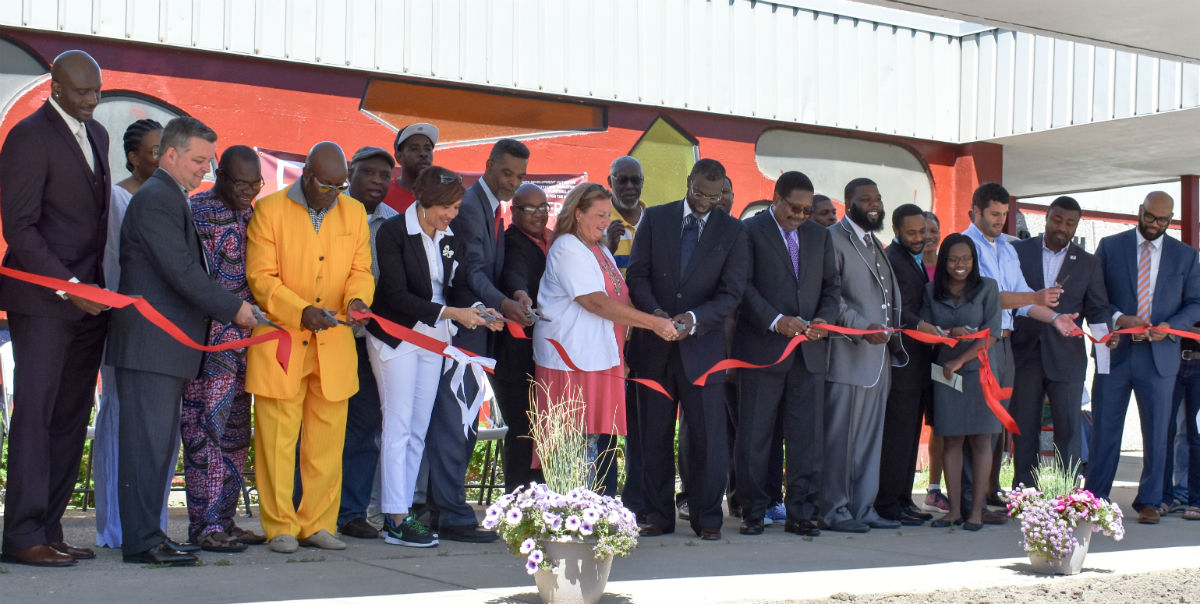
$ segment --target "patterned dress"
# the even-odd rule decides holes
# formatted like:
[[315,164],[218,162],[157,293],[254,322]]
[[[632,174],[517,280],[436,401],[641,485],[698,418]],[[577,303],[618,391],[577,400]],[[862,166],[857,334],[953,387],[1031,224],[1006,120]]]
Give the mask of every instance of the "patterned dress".
[[[189,519],[189,538],[194,541],[204,534],[226,531],[231,528],[244,481],[243,473],[251,437],[251,396],[245,391],[246,349],[207,353],[199,377],[186,384],[182,403],[181,424]],[[210,276],[220,285],[244,300],[254,303],[245,276],[246,233],[252,210],[236,211],[225,206],[211,189],[191,197],[193,217],[205,255]],[[235,326],[214,321],[210,326],[207,343],[212,345],[248,337],[250,333]]]

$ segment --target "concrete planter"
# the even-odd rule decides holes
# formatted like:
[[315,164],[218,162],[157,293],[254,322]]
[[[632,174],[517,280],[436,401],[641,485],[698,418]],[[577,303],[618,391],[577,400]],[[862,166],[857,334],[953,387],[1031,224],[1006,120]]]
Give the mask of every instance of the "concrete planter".
[[1092,522],[1080,522],[1073,533],[1079,545],[1068,555],[1057,561],[1052,557],[1034,551],[1028,554],[1034,572],[1045,574],[1075,575],[1080,572],[1089,547],[1092,533]]
[[546,559],[552,563],[554,570],[539,569],[534,575],[539,594],[545,604],[596,604],[603,594],[611,568],[612,557],[596,560],[592,551],[596,541],[542,541],[538,543],[545,552]]

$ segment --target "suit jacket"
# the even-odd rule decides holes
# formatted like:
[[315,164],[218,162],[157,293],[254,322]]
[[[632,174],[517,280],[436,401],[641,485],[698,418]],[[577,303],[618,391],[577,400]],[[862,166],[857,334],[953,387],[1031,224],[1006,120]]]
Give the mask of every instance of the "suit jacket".
[[[1012,347],[1016,367],[1034,364],[1041,364],[1046,375],[1052,381],[1081,382],[1086,378],[1087,352],[1083,338],[1070,338],[1062,336],[1052,325],[1018,315],[1014,320]],[[1057,280],[1064,290],[1054,311],[1065,314],[1079,313],[1076,323],[1081,325],[1085,318],[1092,324],[1103,323],[1111,326],[1111,312],[1104,280],[1103,267],[1098,259],[1075,244],[1069,243]],[[1043,236],[1014,243],[1026,283],[1034,290],[1040,290],[1050,285],[1045,283],[1042,254]]]
[[[900,314],[901,320],[900,327],[907,329],[915,329],[921,320],[920,316],[924,301],[925,286],[929,281],[927,272],[902,245],[894,243],[885,250],[896,280],[896,288],[900,294],[901,303]],[[902,367],[892,367],[891,388],[908,390],[925,388],[931,380],[929,365],[932,359],[932,350],[930,346],[913,339],[906,335],[901,335],[901,341],[910,361]]]
[[[210,319],[230,323],[242,304],[242,300],[216,283],[208,273],[199,237],[193,221],[188,198],[178,183],[164,169],[158,169],[139,189],[132,198],[122,224],[120,252],[121,274],[120,293],[142,296],[196,342],[206,343]],[[182,345],[145,319],[132,306],[112,311],[108,343],[108,363],[115,367],[158,373],[181,378],[196,378],[201,368],[203,352]]]
[[[505,296],[497,286],[500,280],[500,272],[504,262],[504,237],[495,231],[495,213],[482,186],[482,177],[465,192],[457,217],[451,223],[451,230],[463,241],[465,252],[465,267],[468,271],[469,284],[475,298],[491,308],[498,309]],[[489,333],[485,330],[461,330],[454,338],[455,345],[478,354],[489,355]]]
[[[805,220],[798,229],[799,257],[799,279],[795,274],[790,257],[776,221],[770,211],[765,211],[743,221],[749,244],[749,277],[740,309],[732,350],[734,358],[761,365],[776,362],[790,338],[773,331],[770,326],[778,315],[798,316],[806,320],[821,318],[830,323],[836,322],[841,291],[829,232],[815,223]],[[789,370],[795,356],[799,355],[809,372],[823,374],[826,370],[829,340],[802,343],[794,354],[780,363],[762,371],[785,372]]]
[[[411,328],[419,321],[431,326],[436,323],[443,305],[432,301],[433,290],[426,251],[420,235],[408,234],[407,213],[389,218],[381,227],[376,237],[376,249],[380,275],[376,288],[375,301],[371,309],[378,315]],[[446,306],[469,307],[476,301],[467,284],[467,272],[457,259],[465,257],[461,240],[454,235],[446,235],[439,243],[443,272],[448,281],[443,291]],[[374,336],[395,349],[401,341],[385,333],[375,321],[367,324],[367,330]]]
[[[895,276],[879,241],[871,235],[881,261],[878,268],[872,258],[873,253],[855,233],[849,222],[848,217],[829,227],[837,270],[840,276],[842,297],[838,325],[863,329],[872,324],[894,327],[902,324],[901,316],[902,300]],[[891,364],[904,365],[909,361],[900,339],[892,336],[885,345],[871,345],[859,336],[836,336],[830,338],[830,357],[827,381],[866,387],[874,386]],[[884,285],[890,282],[890,290],[886,294],[890,299],[885,298]],[[890,303],[890,309],[885,311],[885,303]]]
[[[310,348],[316,346],[322,393],[327,400],[337,401],[346,399],[358,390],[357,353],[352,330],[343,324],[314,334],[300,325],[303,309],[311,305],[330,309],[342,317],[349,301],[357,298],[369,306],[373,301],[375,281],[371,268],[370,236],[364,206],[346,194],[339,195],[336,203],[325,216],[319,233],[315,231],[306,208],[287,196],[297,183],[257,201],[247,232],[247,281],[257,303],[273,321],[291,333],[293,343],[288,371],[284,372],[275,359],[276,344],[272,342],[248,348],[246,390],[253,394],[274,398],[291,398],[299,392],[303,370],[303,359]],[[254,330],[255,335],[273,328],[261,325]]]
[[[3,216],[3,232],[8,248],[2,262],[5,267],[67,280],[76,277],[82,282],[105,286],[102,265],[103,252],[107,238],[107,221],[111,182],[108,161],[108,134],[98,121],[88,121],[86,125],[97,169],[90,169],[75,138],[55,108],[47,101],[36,111],[16,124],[10,132],[0,151],[0,212]],[[73,304],[60,298],[51,290],[12,279],[0,278],[0,308],[17,313],[75,320],[83,318],[85,313]]]
[[635,235],[626,279],[634,307],[649,314],[659,309],[672,316],[691,310],[696,318],[696,332],[679,342],[667,342],[648,330],[634,329],[628,347],[628,365],[640,376],[653,377],[664,373],[672,347],[677,345],[688,380],[693,380],[723,358],[726,348],[724,321],[741,303],[748,275],[748,246],[745,232],[740,222],[719,210],[711,211],[689,263],[681,272],[680,263],[684,199],[646,210]]
[[[1187,329],[1200,319],[1200,270],[1196,250],[1167,235],[1163,235],[1162,252],[1154,292],[1150,324],[1165,322],[1175,329]],[[1137,314],[1137,272],[1138,256],[1135,229],[1130,230],[1103,238],[1098,246],[1096,255],[1102,265],[1111,313],[1120,312],[1133,315]],[[1181,359],[1178,341],[1168,338],[1152,343],[1133,343],[1127,338],[1123,338],[1120,344],[1112,353],[1111,360],[1113,364],[1129,361],[1132,346],[1151,346],[1155,369],[1160,376],[1172,376],[1177,374]]]
[[[537,301],[541,278],[545,271],[546,255],[538,245],[513,224],[505,231],[505,257],[500,279],[501,291],[510,298],[515,291],[522,290],[527,292],[532,300]],[[519,340],[504,331],[495,334],[497,369],[494,379],[523,382],[534,372],[533,348],[532,340]]]

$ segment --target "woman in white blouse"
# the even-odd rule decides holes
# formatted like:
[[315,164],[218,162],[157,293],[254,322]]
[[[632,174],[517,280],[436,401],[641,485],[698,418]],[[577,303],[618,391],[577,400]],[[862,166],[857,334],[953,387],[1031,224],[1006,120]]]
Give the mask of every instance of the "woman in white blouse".
[[[486,323],[483,313],[496,311],[479,307],[467,283],[467,271],[460,261],[465,255],[463,244],[448,227],[457,213],[465,192],[458,174],[436,165],[422,171],[414,184],[418,200],[402,214],[387,220],[376,235],[376,253],[380,272],[372,312],[447,344],[457,330],[451,321],[468,328],[483,326],[498,331],[502,322]],[[437,537],[409,513],[436,395],[446,360],[440,355],[400,340],[384,332],[375,321],[368,324],[367,352],[378,384],[383,418],[381,440],[381,509],[385,516],[384,538],[389,544],[429,548],[438,544]]]
[[[622,351],[628,327],[651,329],[666,340],[672,338],[677,332],[671,320],[638,311],[630,304],[628,289],[604,240],[612,214],[611,192],[597,183],[582,183],[569,193],[559,214],[538,296],[538,309],[549,321],[539,321],[533,329],[535,378],[541,387],[535,389],[538,407],[546,409],[549,400],[557,400],[580,389],[584,402],[584,426],[588,436],[588,457],[592,465],[592,488],[609,495],[615,495],[617,479],[613,464],[617,435],[625,435],[625,370]],[[579,371],[572,371],[549,340],[559,342]]]

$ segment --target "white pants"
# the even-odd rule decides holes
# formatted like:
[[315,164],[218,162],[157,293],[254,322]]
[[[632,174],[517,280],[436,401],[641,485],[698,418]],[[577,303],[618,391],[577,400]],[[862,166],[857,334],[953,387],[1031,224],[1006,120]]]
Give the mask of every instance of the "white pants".
[[443,358],[438,354],[403,344],[394,349],[368,333],[367,347],[369,358],[379,389],[382,414],[382,431],[380,452],[381,488],[381,511],[386,514],[405,514],[409,512],[424,451],[425,442],[443,366]]

